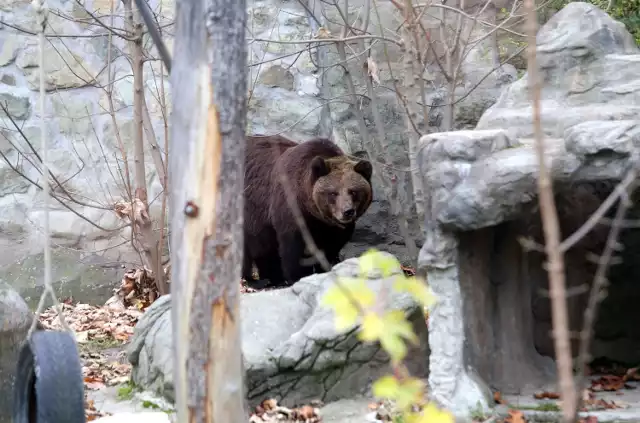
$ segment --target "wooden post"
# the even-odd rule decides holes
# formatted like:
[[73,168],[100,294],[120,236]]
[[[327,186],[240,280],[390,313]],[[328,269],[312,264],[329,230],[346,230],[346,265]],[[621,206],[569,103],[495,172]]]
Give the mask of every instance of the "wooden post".
[[245,0],[176,0],[176,32],[171,76],[172,96],[170,166],[171,208],[171,276],[175,396],[179,422],[245,423],[248,419],[245,409],[242,357],[240,336],[239,294],[243,248],[243,208],[246,94]]

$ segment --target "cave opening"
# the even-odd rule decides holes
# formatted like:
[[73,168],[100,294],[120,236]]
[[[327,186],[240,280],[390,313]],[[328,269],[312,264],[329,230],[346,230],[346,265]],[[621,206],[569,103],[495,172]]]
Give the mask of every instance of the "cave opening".
[[[537,202],[535,197],[518,217],[495,226],[459,234],[458,258],[460,283],[463,294],[463,311],[465,318],[465,359],[491,387],[504,393],[520,394],[529,390],[547,389],[555,383],[554,348],[552,334],[551,304],[548,292],[548,276],[544,266],[545,254],[541,249],[544,240]],[[632,198],[632,205],[626,215],[618,241],[619,246],[609,267],[607,295],[600,304],[591,347],[591,365],[597,367],[607,366],[632,367],[640,364],[640,328],[635,324],[640,318],[640,292],[640,259],[640,205]],[[577,357],[585,308],[600,256],[604,248],[617,206],[617,202],[596,226],[565,253],[565,271],[572,354]],[[554,189],[563,240],[580,228],[615,188],[617,181],[599,181],[586,183],[555,184]],[[524,248],[522,240],[528,240],[527,245],[534,248]]]

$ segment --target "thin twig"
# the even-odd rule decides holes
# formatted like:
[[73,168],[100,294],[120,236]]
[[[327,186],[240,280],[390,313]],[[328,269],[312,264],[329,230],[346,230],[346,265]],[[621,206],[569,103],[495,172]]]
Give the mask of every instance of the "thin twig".
[[528,12],[527,16],[528,30],[528,69],[529,85],[532,98],[533,124],[533,129],[539,169],[538,184],[540,211],[543,226],[545,242],[545,248],[548,260],[547,270],[549,278],[550,295],[552,310],[552,317],[553,335],[560,390],[562,401],[563,422],[569,423],[573,421],[573,415],[576,409],[576,394],[572,371],[572,365],[566,296],[564,259],[560,244],[560,227],[554,198],[550,173],[546,163],[545,149],[540,114],[541,90],[536,58],[537,42],[536,44],[537,17],[534,10],[534,0],[524,0],[525,8]]

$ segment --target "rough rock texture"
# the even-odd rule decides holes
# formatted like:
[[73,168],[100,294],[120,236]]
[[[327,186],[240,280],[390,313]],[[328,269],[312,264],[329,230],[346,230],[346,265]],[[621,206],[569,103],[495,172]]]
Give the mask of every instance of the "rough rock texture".
[[13,387],[15,379],[15,371],[19,349],[22,342],[26,339],[26,335],[33,318],[33,314],[29,310],[24,300],[7,284],[0,282],[0,378],[1,382],[0,387],[0,423],[9,423],[13,421],[12,416]]
[[[244,363],[247,373],[246,386],[249,403],[252,407],[265,398],[275,398],[289,405],[320,398],[326,402],[367,393],[371,382],[389,371],[388,358],[377,344],[359,342],[355,336],[355,327],[342,332],[336,331],[333,312],[318,305],[318,301],[332,282],[331,273],[308,276],[290,288],[242,295],[241,300]],[[132,380],[145,388],[160,393],[173,401],[170,296],[163,296],[152,305],[138,323],[129,351],[129,359],[133,365]],[[412,348],[406,360],[412,375],[426,378],[429,355],[426,323],[421,307],[407,295],[392,293],[381,306],[386,309],[402,309],[406,311],[421,344]],[[335,266],[333,272],[340,276],[358,277],[358,262],[354,257]],[[383,279],[371,274],[367,284],[377,293],[392,283],[392,277]],[[392,275],[400,275],[402,271],[398,266]]]
[[[424,179],[428,214],[426,240],[419,257],[419,267],[429,275],[429,283],[440,299],[429,319],[431,347],[429,384],[434,397],[463,416],[478,402],[486,407],[492,400],[480,395],[486,384],[504,393],[519,393],[551,385],[555,371],[552,360],[542,355],[551,355],[549,305],[539,292],[548,286],[540,254],[525,253],[517,239],[523,235],[542,241],[537,207],[537,163],[533,144],[526,75],[505,89],[495,105],[486,111],[475,130],[433,134],[423,137],[420,164]],[[639,121],[635,120],[640,102],[640,53],[624,28],[596,6],[573,1],[541,27],[537,37],[538,53],[543,76],[542,109],[547,161],[552,173],[564,239],[574,232],[599,205],[632,165],[638,166]],[[568,287],[575,287],[591,280],[593,268],[587,260],[587,253],[599,252],[609,228],[602,224],[566,254]],[[614,319],[616,307],[604,303],[603,308],[605,327],[617,327],[617,337],[631,340],[638,329],[606,323],[606,319]],[[569,300],[571,326],[579,327],[586,297],[583,293]],[[615,341],[609,329],[609,345],[597,340],[593,350],[612,359]],[[625,278],[637,279],[631,265],[617,275],[621,282],[613,282],[612,290],[624,291]],[[600,328],[596,336],[605,336],[605,330]],[[637,239],[638,233],[631,233],[630,240]]]
[[[133,98],[131,66],[119,51],[127,51],[124,39],[115,36],[111,67],[114,77],[113,96],[114,120],[109,112],[110,106],[104,87],[107,82],[107,29],[83,22],[89,16],[79,3],[55,0],[47,4],[50,9],[48,30],[65,38],[49,38],[44,53],[46,78],[45,121],[50,150],[50,167],[60,185],[54,184],[53,192],[64,202],[51,201],[51,232],[53,249],[54,281],[60,297],[72,296],[79,301],[97,302],[109,298],[111,287],[120,279],[121,266],[139,263],[139,258],[130,248],[128,231],[112,211],[113,203],[125,197],[123,178],[125,165],[118,149],[118,136],[128,152],[128,167],[133,169]],[[0,127],[0,150],[6,159],[0,157],[0,248],[3,252],[0,258],[0,280],[9,281],[30,304],[36,303],[41,291],[42,257],[42,193],[29,179],[40,183],[37,156],[41,142],[39,129],[38,86],[39,75],[37,38],[24,31],[36,31],[35,15],[30,2],[10,1],[0,3],[0,18],[13,26],[3,25],[0,29],[0,100],[19,129],[4,114]],[[160,145],[164,144],[164,131],[159,102],[160,66],[149,61],[145,69],[146,95],[152,122]],[[147,176],[153,214],[159,216],[160,203],[157,199],[161,188],[147,143],[146,154],[148,163]],[[85,3],[88,9],[99,16],[108,14],[109,2],[95,0]],[[173,6],[165,2],[160,20],[165,23],[171,17]],[[116,14],[123,14],[122,2],[115,2]],[[157,11],[162,0],[150,3]],[[170,87],[165,83],[167,100]]]

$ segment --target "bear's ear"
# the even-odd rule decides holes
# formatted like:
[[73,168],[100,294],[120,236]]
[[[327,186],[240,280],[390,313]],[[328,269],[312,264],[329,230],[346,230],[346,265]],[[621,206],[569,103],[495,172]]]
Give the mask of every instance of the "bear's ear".
[[372,171],[373,171],[371,163],[367,160],[359,160],[354,167],[354,171],[362,175],[368,181],[370,181],[372,176]]
[[317,179],[328,174],[330,170],[327,164],[324,159],[320,156],[315,156],[311,162],[311,170],[313,178]]

